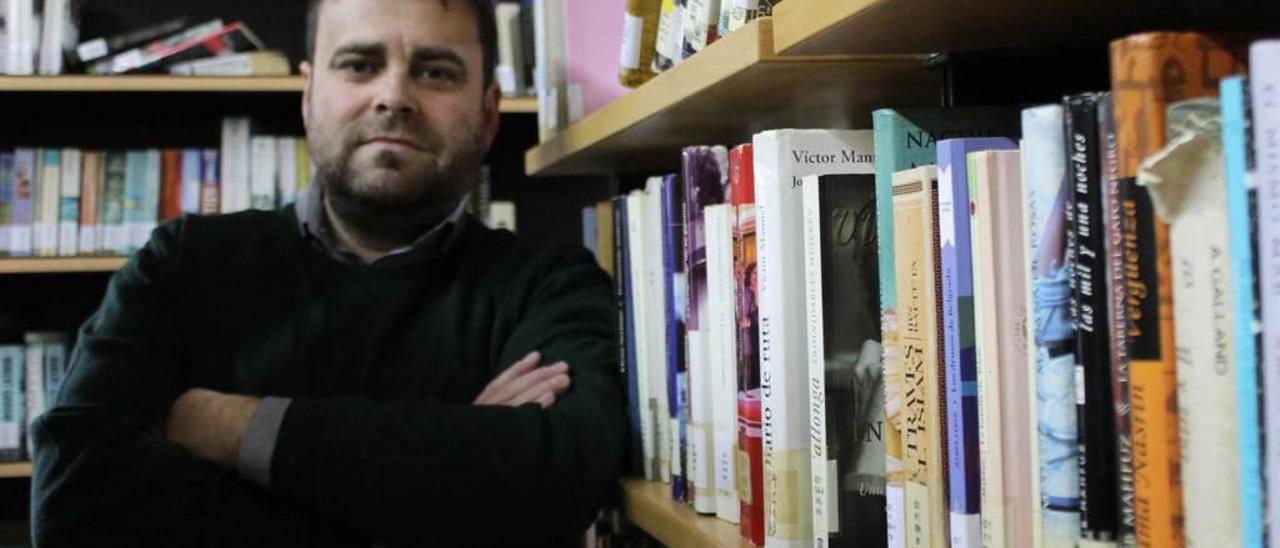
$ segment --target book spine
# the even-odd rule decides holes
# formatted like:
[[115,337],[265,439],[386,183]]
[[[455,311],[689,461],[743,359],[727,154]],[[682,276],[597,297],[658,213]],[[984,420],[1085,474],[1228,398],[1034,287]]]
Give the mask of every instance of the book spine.
[[1233,364],[1234,344],[1231,329],[1228,239],[1219,106],[1216,100],[1207,99],[1170,104],[1167,117],[1169,139],[1165,148],[1147,158],[1138,169],[1138,185],[1146,186],[1158,216],[1169,226],[1177,362],[1179,427],[1187,544],[1192,546],[1241,545],[1239,452]]
[[62,256],[74,256],[78,253],[79,213],[81,199],[82,153],[79,149],[66,148],[62,150],[62,170],[60,182],[61,186],[58,206],[57,255]]
[[100,251],[109,254],[120,255],[124,254],[125,236],[124,213],[127,175],[128,153],[121,151],[111,151],[104,154],[105,165],[103,193],[100,205],[100,219],[102,227],[98,232],[102,239],[102,245],[98,246]]
[[222,128],[219,174],[220,178],[220,203],[219,212],[224,213],[231,213],[248,209],[250,204],[250,183],[251,163],[250,141],[250,122],[248,118],[238,117],[231,117],[223,119]]
[[[25,349],[24,353],[25,371],[24,379],[26,384],[24,388],[26,408],[24,424],[24,432],[30,433],[31,422],[46,411],[44,369],[44,343],[34,340],[29,336],[25,336]],[[29,460],[33,454],[28,443],[23,443],[26,448],[26,456]],[[28,433],[24,438],[28,437]]]
[[162,150],[161,161],[161,169],[160,208],[158,213],[161,220],[173,219],[182,216],[183,179],[185,170],[183,163],[184,158],[182,149],[171,149]]
[[670,429],[670,461],[672,496],[678,502],[693,502],[690,492],[688,452],[689,429],[689,372],[687,363],[685,302],[687,293],[687,274],[684,267],[683,250],[685,228],[683,218],[684,194],[679,179],[674,175],[663,176],[661,190],[661,260],[663,275],[663,297],[665,316],[665,359],[667,406]]
[[12,241],[11,233],[14,220],[16,175],[15,168],[15,154],[11,151],[2,151],[0,155],[0,256],[12,256]]
[[199,213],[209,215],[221,212],[222,197],[219,171],[221,164],[219,149],[203,149],[200,155],[200,180]]
[[674,66],[675,62],[681,58],[679,49],[682,43],[682,35],[683,12],[686,0],[662,0],[659,16],[658,29],[655,44],[655,49],[651,66],[654,73],[660,73]]
[[1267,500],[1266,529],[1273,538],[1280,533],[1280,475],[1273,472],[1280,469],[1280,421],[1274,418],[1280,416],[1280,381],[1280,40],[1256,42],[1250,49],[1250,66],[1254,69],[1249,80],[1253,130],[1253,151],[1256,162],[1257,222],[1256,233],[1258,298],[1262,314],[1260,343],[1263,393],[1267,395],[1264,401],[1265,432],[1264,463]]
[[736,488],[737,420],[736,411],[737,377],[736,329],[735,322],[732,225],[733,221],[733,208],[727,204],[709,205],[705,210],[708,292],[707,298],[708,362],[712,376],[712,404],[714,483],[716,494],[716,516],[735,524],[739,522],[739,496]]
[[678,429],[671,429],[670,406],[674,403],[669,396],[667,321],[665,298],[670,279],[665,275],[663,265],[664,255],[663,236],[662,177],[652,177],[646,182],[645,201],[645,246],[646,294],[651,301],[646,311],[648,326],[647,333],[649,394],[651,419],[655,427],[655,454],[658,476],[663,483],[672,483],[672,441],[678,434]]
[[201,150],[192,148],[180,150],[181,157],[179,161],[180,167],[179,200],[179,214],[194,214],[200,212],[201,177]]
[[1069,179],[1072,190],[1068,219],[1070,226],[1068,248],[1072,254],[1072,294],[1070,306],[1076,331],[1077,380],[1083,379],[1083,386],[1077,386],[1078,439],[1080,448],[1081,518],[1082,534],[1085,539],[1099,541],[1124,540],[1126,534],[1118,530],[1115,423],[1110,375],[1110,351],[1106,313],[1109,297],[1105,294],[1106,274],[1102,260],[1103,246],[1100,192],[1102,187],[1099,169],[1099,148],[1097,122],[1098,94],[1084,94],[1066,99],[1065,110]]
[[719,13],[720,0],[687,0],[682,27],[683,32],[681,58],[685,60],[703,50],[706,46],[715,41],[717,37],[715,33],[719,22],[715,20]]
[[1005,527],[1007,508],[1004,492],[1005,464],[1001,423],[1002,414],[1000,392],[1001,381],[1000,354],[998,350],[998,321],[996,315],[996,275],[994,261],[994,228],[990,214],[985,210],[998,207],[990,201],[989,182],[991,170],[985,158],[991,153],[972,153],[966,155],[969,193],[970,226],[974,276],[973,283],[975,310],[975,358],[978,381],[981,520],[982,546],[997,548],[1005,546]]
[[25,367],[22,346],[6,345],[0,347],[0,461],[9,462],[22,460],[23,456],[25,426],[24,421],[26,413],[23,385]]
[[740,532],[742,537],[758,547],[764,545],[763,433],[761,411],[761,380],[759,356],[758,273],[754,187],[754,148],[750,143],[733,148],[730,158],[730,185],[734,214],[733,242],[737,328],[738,446],[738,489],[740,501]]
[[821,182],[817,176],[805,178],[802,189],[803,213],[803,241],[806,314],[808,393],[811,407],[809,425],[810,441],[813,542],[813,548],[825,548],[833,531],[839,532],[839,512],[836,499],[840,493],[835,476],[828,471],[828,462],[834,462],[828,454],[827,421],[825,343],[824,339],[822,222],[821,193]]
[[141,208],[138,214],[138,222],[132,235],[132,246],[139,250],[149,242],[151,233],[158,224],[158,217],[160,210],[160,195],[162,182],[162,155],[159,149],[148,149],[143,151],[142,192]]
[[83,255],[90,255],[97,252],[97,230],[101,182],[103,174],[103,154],[99,151],[84,151],[79,222],[78,252]]
[[612,228],[617,245],[613,260],[617,274],[614,279],[615,291],[615,303],[618,313],[617,321],[620,353],[619,358],[622,377],[627,384],[627,391],[629,430],[628,473],[632,475],[643,476],[643,441],[640,423],[640,402],[637,392],[637,367],[635,353],[634,313],[630,290],[632,277],[630,272],[627,199],[625,195],[613,198],[612,205],[614,211]]
[[636,401],[639,408],[643,460],[642,465],[645,478],[652,481],[660,478],[657,454],[656,426],[650,407],[649,354],[652,350],[648,342],[649,324],[647,314],[648,293],[646,249],[644,225],[647,218],[645,192],[637,190],[628,195],[626,213],[628,224],[629,301],[632,307],[632,346],[635,352],[635,365],[637,380]]
[[1264,476],[1261,459],[1263,454],[1262,417],[1259,413],[1259,394],[1263,393],[1260,385],[1258,331],[1254,326],[1261,325],[1256,299],[1253,237],[1256,227],[1256,194],[1248,90],[1248,80],[1242,76],[1223,79],[1221,86],[1223,127],[1222,135],[1226,172],[1226,217],[1229,235],[1230,277],[1234,323],[1232,330],[1235,347],[1236,379],[1236,394],[1238,409],[1240,467],[1241,537],[1245,546],[1263,546],[1265,533]]
[[33,230],[38,174],[37,150],[29,148],[15,149],[14,179],[14,199],[10,249],[12,256],[22,257],[31,256],[33,249]]
[[277,194],[278,198],[277,205],[283,205],[292,203],[296,201],[299,188],[297,184],[299,166],[297,162],[296,145],[297,137],[279,137],[276,142],[277,146],[276,164],[278,168],[277,179]]
[[58,254],[59,203],[61,197],[62,151],[58,149],[40,149],[39,178],[37,184],[37,193],[35,234],[35,256],[52,257]]
[[271,210],[276,208],[279,171],[277,163],[277,137],[262,135],[255,135],[250,138],[251,161],[250,196],[250,209]]

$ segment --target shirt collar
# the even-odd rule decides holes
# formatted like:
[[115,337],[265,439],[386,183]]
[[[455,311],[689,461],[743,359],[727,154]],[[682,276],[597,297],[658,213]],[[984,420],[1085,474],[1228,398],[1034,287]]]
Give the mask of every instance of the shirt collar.
[[[360,260],[353,254],[342,250],[338,244],[327,221],[327,214],[323,204],[323,193],[318,184],[312,182],[299,195],[295,204],[295,211],[300,232],[303,238],[334,259],[346,263],[359,264]],[[403,254],[420,248],[435,240],[435,237],[451,230],[458,224],[467,210],[468,199],[463,198],[448,217],[424,233],[411,244],[389,251],[385,257]]]

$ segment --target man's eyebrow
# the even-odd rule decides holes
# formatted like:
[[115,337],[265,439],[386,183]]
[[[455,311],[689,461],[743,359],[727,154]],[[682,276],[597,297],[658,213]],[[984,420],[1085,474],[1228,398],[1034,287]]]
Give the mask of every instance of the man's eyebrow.
[[344,55],[354,55],[370,57],[381,57],[385,55],[385,48],[382,44],[375,42],[357,42],[345,44],[336,48],[332,53],[330,59],[332,60]]

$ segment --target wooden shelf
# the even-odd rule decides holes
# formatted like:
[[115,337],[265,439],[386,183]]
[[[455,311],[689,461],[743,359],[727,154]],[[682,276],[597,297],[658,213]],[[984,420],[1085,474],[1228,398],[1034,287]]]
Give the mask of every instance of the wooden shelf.
[[15,463],[0,463],[0,478],[30,478],[32,471],[32,466],[30,462],[17,462]]
[[34,274],[57,273],[90,272],[113,272],[120,269],[127,262],[127,257],[69,257],[65,258],[0,258],[0,274]]
[[989,0],[976,2],[961,0],[790,0],[779,5],[773,12],[777,52],[788,55],[907,53],[949,52],[1012,47],[1038,47],[1107,40],[1140,31],[1188,28],[1209,30],[1274,31],[1280,28],[1280,3],[1273,0],[1189,0],[1173,3],[1162,0]]
[[[300,93],[303,88],[303,79],[299,76],[275,77],[205,77],[148,75],[112,76],[61,75],[57,76],[0,76],[0,93],[25,92],[56,93],[171,93],[175,92],[192,93]],[[503,113],[537,113],[537,100],[531,97],[503,98],[500,108]]]
[[753,132],[782,127],[871,128],[870,112],[878,107],[940,105],[941,73],[923,66],[921,56],[858,56],[782,57],[774,54],[771,18],[761,18],[717,42],[705,50],[561,132],[525,154],[525,170],[530,175],[569,175],[631,173],[655,173],[674,170],[680,164],[679,148],[697,144],[735,144],[749,140]]
[[631,478],[621,480],[624,510],[627,519],[667,546],[678,548],[706,548],[735,547],[748,548],[753,545],[741,538],[738,525],[721,520],[713,516],[699,515],[686,505],[674,502],[671,497],[671,488],[668,484]]

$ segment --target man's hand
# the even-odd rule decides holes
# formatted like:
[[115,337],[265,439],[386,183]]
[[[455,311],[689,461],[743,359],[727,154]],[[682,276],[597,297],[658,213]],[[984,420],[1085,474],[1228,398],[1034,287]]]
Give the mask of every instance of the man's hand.
[[166,435],[169,440],[185,448],[196,456],[230,467],[236,467],[241,443],[248,422],[258,403],[259,398],[221,393],[197,388],[188,390],[172,404],[166,423]]
[[498,405],[515,407],[536,401],[544,410],[555,403],[557,397],[565,392],[571,384],[568,374],[568,364],[562,361],[546,367],[538,367],[540,360],[540,352],[534,351],[519,361],[495,378],[475,400],[475,405]]

